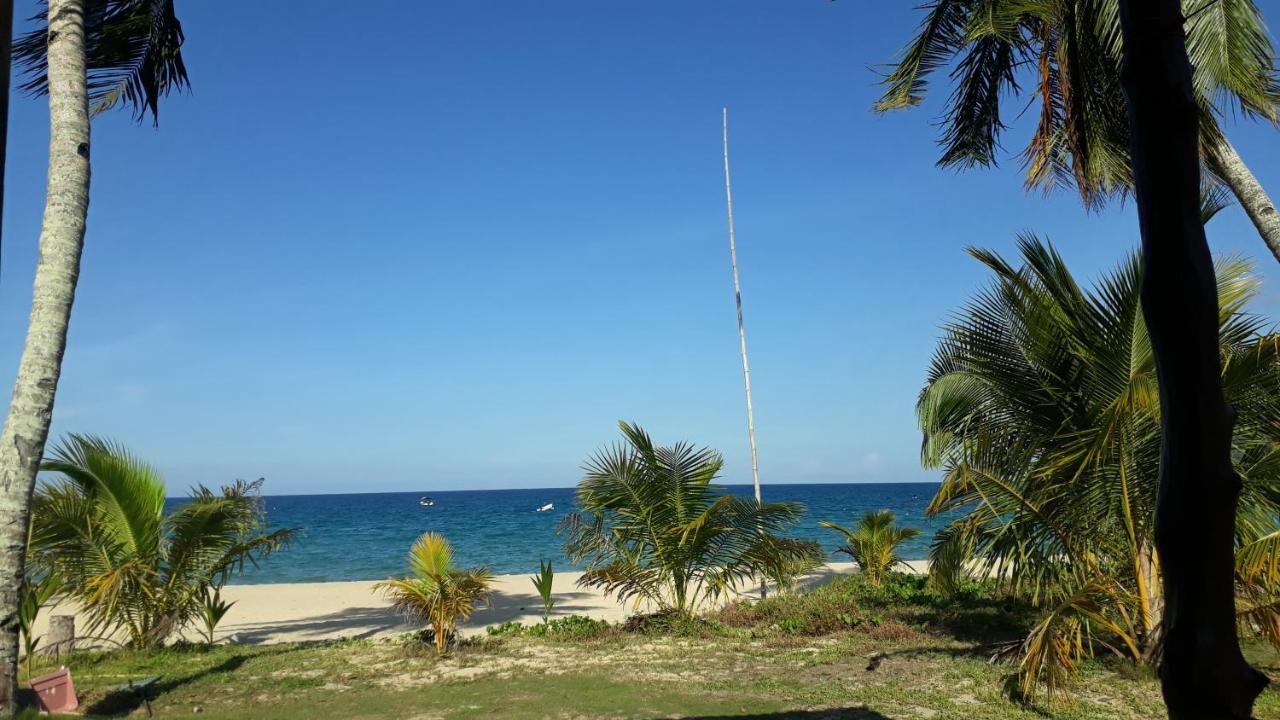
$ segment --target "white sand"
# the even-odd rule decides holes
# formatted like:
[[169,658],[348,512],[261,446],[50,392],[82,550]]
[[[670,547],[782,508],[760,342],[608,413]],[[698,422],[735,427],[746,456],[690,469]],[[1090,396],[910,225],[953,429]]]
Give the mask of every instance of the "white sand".
[[[236,602],[218,628],[217,639],[240,643],[274,643],[392,636],[418,629],[391,609],[390,603],[373,590],[374,581],[233,585],[223,588],[223,600]],[[541,621],[541,601],[528,575],[496,575],[491,607],[478,610],[460,629],[464,635],[480,633],[486,626],[514,620],[529,624]],[[626,607],[597,590],[577,588],[578,573],[556,573],[553,588],[556,601],[553,616],[581,615],[616,622],[637,611],[635,607]],[[803,581],[805,585],[814,586],[855,571],[852,563],[840,563],[827,565]],[[65,604],[42,610],[34,631],[37,637],[46,633],[51,615],[73,612],[73,606]],[[911,562],[912,571],[923,572],[924,562]],[[744,589],[741,596],[755,596],[755,589]],[[197,634],[191,629],[185,634],[193,640]]]

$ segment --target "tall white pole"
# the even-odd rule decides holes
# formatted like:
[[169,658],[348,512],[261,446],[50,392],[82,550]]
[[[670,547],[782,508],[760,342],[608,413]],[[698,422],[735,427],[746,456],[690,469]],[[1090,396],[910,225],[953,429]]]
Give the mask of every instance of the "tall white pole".
[[759,475],[749,367],[744,325],[741,292],[737,265],[731,188],[730,179],[727,106],[723,110],[723,149],[730,252],[740,340],[740,352],[743,366],[746,402],[747,420],[755,498],[758,504],[762,502],[761,489]]

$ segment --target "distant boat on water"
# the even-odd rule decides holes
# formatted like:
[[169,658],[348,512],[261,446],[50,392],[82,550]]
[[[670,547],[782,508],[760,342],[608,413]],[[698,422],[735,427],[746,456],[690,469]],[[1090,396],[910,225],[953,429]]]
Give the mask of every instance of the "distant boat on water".
[[425,496],[419,499],[418,504],[423,507],[429,507],[434,506],[435,502],[431,497],[425,497]]
[[554,503],[549,502],[536,509],[537,513],[553,511],[555,507]]

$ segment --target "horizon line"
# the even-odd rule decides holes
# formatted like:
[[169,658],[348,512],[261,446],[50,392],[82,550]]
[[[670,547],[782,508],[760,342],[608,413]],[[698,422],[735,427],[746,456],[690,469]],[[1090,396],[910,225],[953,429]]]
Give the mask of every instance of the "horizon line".
[[[286,497],[311,497],[433,493],[534,491],[543,490],[562,490],[576,488],[575,484],[556,486],[491,488],[432,490],[396,490],[361,492],[307,492],[262,494],[261,498]],[[940,484],[940,481],[928,480],[904,480],[902,481],[887,481],[819,482],[788,482],[762,483],[762,488],[772,486],[824,486],[847,485],[917,485]],[[712,486],[725,487],[754,487],[751,483],[712,483]],[[166,496],[166,500],[188,500],[190,496]]]

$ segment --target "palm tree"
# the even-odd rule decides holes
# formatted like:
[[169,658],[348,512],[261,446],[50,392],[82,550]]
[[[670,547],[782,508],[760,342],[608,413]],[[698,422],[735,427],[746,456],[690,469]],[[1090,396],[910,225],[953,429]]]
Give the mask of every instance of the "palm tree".
[[585,478],[578,484],[577,499],[581,510],[565,517],[559,530],[566,535],[565,550],[571,561],[588,563],[578,585],[599,588],[623,601],[648,601],[662,610],[689,615],[754,577],[786,580],[821,564],[822,554],[816,543],[778,536],[804,513],[799,503],[760,503],[721,492],[713,483],[723,466],[719,452],[682,443],[669,447],[656,447],[647,433],[636,424],[619,423],[626,442],[600,451],[587,461]]
[[12,57],[12,34],[13,0],[0,0],[0,61],[0,226],[3,226],[4,174],[3,170],[6,166],[10,84]]
[[1225,394],[1219,332],[1220,308],[1214,286],[1214,269],[1203,225],[1195,216],[1196,194],[1202,183],[1200,152],[1203,130],[1180,0],[1118,0],[1123,40],[1122,81],[1130,123],[1134,190],[1141,237],[1142,303],[1160,383],[1161,443],[1155,543],[1163,562],[1162,583],[1164,598],[1159,674],[1163,698],[1171,719],[1211,717],[1247,719],[1269,679],[1244,658],[1237,628],[1235,533],[1242,482],[1232,448],[1236,414]]
[[259,493],[262,481],[238,481],[216,493],[202,486],[194,487],[190,501],[165,515],[165,481],[152,468],[115,443],[90,436],[70,435],[41,467],[43,471],[56,473],[61,477],[41,487],[34,500],[32,538],[33,564],[53,570],[65,583],[65,592],[82,606],[90,634],[123,633],[133,648],[153,648],[201,617],[207,592],[294,539],[296,529],[267,530]]
[[[924,6],[925,16],[916,34],[885,78],[886,91],[874,107],[880,111],[912,107],[923,101],[931,74],[955,62],[951,75],[954,85],[942,122],[940,166],[964,168],[995,165],[1006,113],[1001,100],[1016,99],[1014,114],[1022,114],[1028,102],[1038,104],[1039,122],[1022,154],[1028,187],[1074,186],[1091,208],[1132,187],[1133,175],[1129,153],[1129,125],[1120,78],[1122,46],[1117,0],[1044,0],[1036,3],[1007,0],[933,0]],[[1280,261],[1280,213],[1219,127],[1216,113],[1235,107],[1246,116],[1279,122],[1280,83],[1276,73],[1276,55],[1261,14],[1252,0],[1183,0],[1187,44],[1200,101],[1201,153],[1214,173],[1230,187],[1272,252]]]
[[845,544],[836,550],[852,557],[872,585],[878,586],[886,575],[896,566],[905,565],[905,561],[897,554],[898,546],[920,535],[921,530],[896,526],[894,513],[886,509],[866,513],[861,517],[854,531],[832,522],[820,521],[820,526],[834,530],[844,536]]
[[418,538],[409,553],[410,577],[392,578],[378,584],[374,587],[392,599],[395,608],[410,617],[430,625],[437,652],[443,654],[451,637],[455,634],[457,622],[469,618],[478,605],[487,603],[493,576],[488,568],[480,567],[462,570],[453,566],[453,548],[441,534],[426,532]]
[[[158,124],[158,99],[173,89],[187,86],[188,82],[180,51],[182,40],[181,27],[174,13],[172,0],[157,2],[120,2],[116,0],[93,0],[85,3],[86,57],[94,110],[104,110],[121,103],[132,106],[139,120],[149,111]],[[34,18],[46,26],[26,34],[15,48],[12,43],[13,0],[0,0],[0,81],[0,172],[5,167],[11,62],[15,54],[30,76],[21,88],[36,94],[47,94],[47,10]],[[3,180],[0,176],[0,221],[3,216]]]
[[[170,0],[50,0],[40,18],[48,27],[28,34],[15,45],[14,54],[31,76],[24,89],[49,95],[51,129],[47,193],[27,336],[0,442],[0,544],[11,550],[0,554],[0,615],[12,618],[18,611],[32,493],[48,434],[80,265],[87,217],[90,174],[90,101],[95,112],[122,103],[158,117],[158,97],[188,84],[180,50],[183,37]],[[0,624],[0,712],[13,711],[17,685],[18,630],[14,622]]]
[[[935,585],[945,589],[970,568],[1006,583],[1010,591],[1041,606],[1044,615],[1022,645],[1021,682],[1029,694],[1042,682],[1059,689],[1096,638],[1137,662],[1150,662],[1160,642],[1161,557],[1156,547],[1154,527],[1161,446],[1159,393],[1152,345],[1139,299],[1143,271],[1133,255],[1089,292],[1078,285],[1059,255],[1048,245],[1028,235],[1019,240],[1023,266],[1015,267],[990,251],[970,252],[996,274],[996,285],[981,294],[946,327],[918,403],[925,466],[945,468],[943,482],[929,506],[929,513],[957,515],[935,538],[931,556]],[[1243,310],[1259,287],[1246,262],[1229,259],[1218,264],[1219,338],[1226,398],[1239,411],[1232,454],[1244,484],[1235,531],[1239,591],[1254,598],[1240,615],[1241,625],[1278,641],[1276,596],[1280,575],[1280,336],[1262,334],[1266,321]]]

